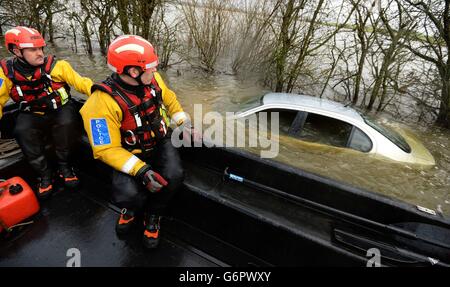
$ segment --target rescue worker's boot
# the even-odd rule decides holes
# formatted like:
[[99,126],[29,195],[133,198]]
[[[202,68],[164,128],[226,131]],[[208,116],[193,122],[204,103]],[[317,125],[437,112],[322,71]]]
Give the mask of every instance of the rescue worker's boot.
[[123,235],[129,233],[135,223],[136,219],[133,212],[128,210],[124,208],[121,212],[120,216],[116,224],[116,233],[119,235]]
[[144,230],[143,243],[146,248],[150,249],[158,247],[160,235],[159,229],[160,231],[160,216],[156,215],[149,215],[145,217],[144,224],[145,228]]
[[60,177],[64,182],[65,187],[72,188],[74,188],[78,186],[80,182],[72,167],[66,166],[60,166],[59,171],[59,175]]
[[39,199],[44,199],[49,197],[53,190],[53,182],[52,173],[50,172],[46,174],[39,178],[38,191],[37,195]]

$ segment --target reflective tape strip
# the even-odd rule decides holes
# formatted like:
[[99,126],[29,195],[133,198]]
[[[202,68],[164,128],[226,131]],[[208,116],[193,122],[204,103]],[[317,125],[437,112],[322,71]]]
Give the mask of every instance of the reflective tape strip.
[[163,127],[164,133],[165,134],[167,134],[167,131],[166,126],[163,118],[161,121],[161,126]]
[[140,53],[140,54],[144,54],[144,47],[136,44],[127,44],[122,46],[121,46],[115,49],[116,54],[117,53],[120,53],[126,51],[132,51]]
[[22,26],[20,27],[26,30],[32,34],[34,34],[32,35],[36,34],[33,30],[27,27]]
[[52,99],[51,101],[53,105],[53,109],[57,110],[56,109],[58,108],[57,103],[55,99]]
[[145,68],[147,69],[156,68],[158,64],[158,63],[159,62],[156,61],[152,62],[148,64],[146,64]]
[[134,116],[137,127],[142,127],[142,122],[141,118],[138,113],[135,113]]
[[172,120],[178,125],[185,121],[187,118],[187,116],[185,112],[178,112],[173,115],[172,116]]
[[33,48],[34,46],[34,44],[32,43],[21,43],[18,45],[22,48]]
[[112,66],[109,62],[107,65],[113,72],[117,72],[117,71],[116,67]]
[[20,30],[16,29],[13,28],[13,29],[8,30],[5,34],[6,37],[6,34],[11,33],[16,35],[16,36],[20,34],[21,32]]
[[23,95],[23,93],[20,87],[18,86],[16,86],[16,89],[18,93],[20,98],[21,98],[25,97]]
[[125,173],[129,174],[130,172],[138,161],[139,161],[139,158],[134,155],[132,155],[122,167],[121,171]]

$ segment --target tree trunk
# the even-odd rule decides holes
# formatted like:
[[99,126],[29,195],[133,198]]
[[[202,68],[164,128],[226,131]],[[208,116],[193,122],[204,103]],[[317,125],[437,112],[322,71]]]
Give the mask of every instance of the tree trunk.
[[442,82],[441,100],[439,112],[436,123],[439,125],[444,126],[442,127],[450,128],[450,76],[448,72],[447,73],[447,79],[443,79]]
[[53,15],[51,12],[48,16],[48,25],[49,37],[49,41],[50,43],[54,43],[54,37],[53,20]]
[[[373,87],[369,104],[367,107],[368,110],[371,110],[376,99],[379,95],[380,88],[386,86],[386,81],[389,75],[389,68],[393,61],[392,57],[394,53],[397,46],[397,38],[394,38],[389,46],[388,50],[384,56],[381,68],[378,77],[377,77]],[[385,92],[383,89],[383,94],[380,100],[379,106],[378,106],[377,110],[381,110],[380,109],[383,103]]]
[[[441,125],[447,128],[450,128],[450,58],[447,54],[447,59],[446,63],[443,63],[443,67],[439,69],[441,76],[442,84],[441,99],[440,108],[437,120],[437,124]],[[446,43],[447,53],[450,48],[450,0],[445,0],[445,7],[443,15],[443,33],[442,37]]]
[[384,102],[387,94],[387,82],[386,84],[388,77],[388,73],[386,72],[383,77],[382,84],[382,91],[381,95],[377,109],[378,113],[379,112],[383,109]]
[[87,16],[84,20],[82,26],[83,34],[86,46],[87,53],[90,55],[94,54],[93,53],[92,43],[91,40],[88,26],[89,16]]
[[150,26],[150,21],[158,1],[159,0],[144,0],[142,4],[142,23],[143,27],[142,28],[142,37],[145,39],[149,39],[150,31],[149,32]]
[[117,0],[117,2],[119,18],[121,24],[121,28],[124,34],[130,34],[128,16],[128,0]]
[[99,43],[101,54],[105,56],[107,51],[107,37],[108,37],[107,33],[106,24],[104,23],[104,19],[102,19],[98,29],[99,33]]
[[289,27],[293,19],[292,19],[294,12],[294,0],[289,0],[288,4],[287,4],[285,13],[283,14],[283,18],[280,32],[279,37],[278,43],[279,48],[275,50],[276,79],[275,92],[282,92],[284,84],[285,78],[285,69],[287,54],[291,45],[291,40],[289,37]]
[[302,41],[301,49],[299,55],[295,64],[288,78],[288,82],[286,90],[288,93],[292,92],[294,88],[300,73],[304,65],[305,60],[309,50],[313,35],[315,31],[317,23],[316,23],[319,12],[320,12],[324,2],[324,0],[319,0],[308,28],[308,31],[305,37]]
[[354,105],[356,105],[358,101],[360,89],[361,82],[362,78],[362,74],[364,66],[365,59],[367,54],[367,50],[362,44],[361,47],[362,45],[360,60],[359,58],[358,65],[358,70],[356,76],[354,88],[352,103]]
[[77,41],[77,37],[76,30],[72,25],[72,35],[74,43],[74,53],[78,53]]

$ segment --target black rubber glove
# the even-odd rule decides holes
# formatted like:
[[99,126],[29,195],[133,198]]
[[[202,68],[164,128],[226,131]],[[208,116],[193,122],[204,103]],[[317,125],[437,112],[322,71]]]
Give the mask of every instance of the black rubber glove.
[[168,183],[161,175],[156,172],[152,170],[150,165],[146,165],[140,169],[137,173],[136,176],[144,185],[151,193],[160,191],[163,187],[168,185]]

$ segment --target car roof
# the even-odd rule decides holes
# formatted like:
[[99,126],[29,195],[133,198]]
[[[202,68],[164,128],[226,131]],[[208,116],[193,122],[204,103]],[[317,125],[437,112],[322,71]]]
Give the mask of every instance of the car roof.
[[326,112],[333,113],[348,117],[354,120],[363,122],[364,121],[361,115],[355,110],[340,103],[329,100],[305,95],[288,93],[268,93],[261,98],[263,105],[285,105],[290,106],[294,109],[309,108]]

